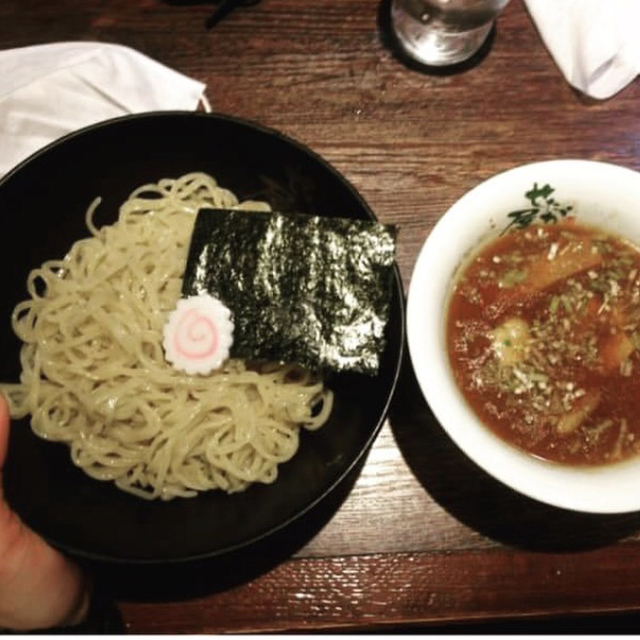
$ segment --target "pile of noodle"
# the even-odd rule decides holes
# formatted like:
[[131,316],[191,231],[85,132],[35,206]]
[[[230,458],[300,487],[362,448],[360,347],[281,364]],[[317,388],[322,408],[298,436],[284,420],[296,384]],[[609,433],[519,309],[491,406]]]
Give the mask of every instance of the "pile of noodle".
[[165,360],[162,344],[163,328],[180,295],[184,268],[196,212],[201,207],[268,209],[266,203],[240,202],[210,176],[198,173],[139,187],[122,206],[117,223],[97,229],[91,219],[99,200],[87,212],[87,224],[92,236],[76,242],[64,259],[46,263],[29,274],[27,287],[30,298],[16,306],[11,320],[15,332],[22,342],[20,384],[0,384],[15,418],[31,415],[32,430],[42,438],[68,443],[73,462],[95,479],[114,481],[119,488],[144,498],[170,499],[212,489],[236,492],[255,482],[270,483],[276,479],[278,465],[292,457],[298,448],[300,428],[317,429],[327,420],[333,397],[319,376],[294,365],[258,364],[232,359],[208,376],[192,376],[176,370]]

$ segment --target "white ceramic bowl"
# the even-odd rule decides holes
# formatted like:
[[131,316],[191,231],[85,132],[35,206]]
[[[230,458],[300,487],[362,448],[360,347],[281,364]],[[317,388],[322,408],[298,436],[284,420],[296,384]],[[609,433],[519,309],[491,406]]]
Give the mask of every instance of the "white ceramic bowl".
[[527,496],[557,507],[592,513],[621,513],[640,510],[640,457],[619,463],[588,468],[574,467],[546,462],[518,450],[495,435],[480,422],[461,395],[452,377],[445,346],[446,300],[453,275],[463,258],[483,240],[496,236],[509,224],[508,213],[529,206],[525,194],[535,185],[551,185],[555,190],[552,196],[556,201],[574,207],[570,213],[586,224],[593,224],[621,235],[640,245],[640,173],[611,164],[580,160],[556,160],[521,166],[494,176],[466,193],[438,221],[421,250],[412,276],[407,305],[407,333],[410,355],[420,387],[435,417],[466,455],[487,472],[505,484]]

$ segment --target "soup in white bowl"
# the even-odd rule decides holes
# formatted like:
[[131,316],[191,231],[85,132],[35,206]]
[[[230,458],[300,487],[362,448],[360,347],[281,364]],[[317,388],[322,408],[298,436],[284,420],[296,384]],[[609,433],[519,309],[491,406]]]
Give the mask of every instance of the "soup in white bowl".
[[441,217],[423,246],[412,277],[407,314],[409,348],[417,379],[433,414],[459,447],[484,470],[519,492],[554,506],[588,512],[609,513],[634,511],[640,508],[640,425],[636,424],[640,385],[640,237],[640,218],[636,210],[640,194],[640,174],[628,169],[592,161],[562,160],[530,164],[497,175],[468,192]]

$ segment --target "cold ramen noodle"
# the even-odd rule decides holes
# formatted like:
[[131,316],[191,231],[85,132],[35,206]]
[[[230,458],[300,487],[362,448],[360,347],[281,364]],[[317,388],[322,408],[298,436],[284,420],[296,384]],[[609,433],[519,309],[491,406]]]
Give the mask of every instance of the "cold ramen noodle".
[[243,202],[205,174],[193,174],[142,186],[122,205],[117,223],[97,229],[92,220],[97,201],[86,214],[91,237],[76,242],[64,259],[49,261],[29,274],[27,285],[29,299],[17,305],[12,316],[13,329],[24,344],[21,351],[22,372],[19,384],[1,384],[0,390],[7,396],[13,417],[31,416],[32,430],[43,438],[69,444],[73,462],[94,478],[114,481],[119,488],[144,498],[169,499],[211,489],[238,492],[254,482],[271,483],[276,477],[279,464],[291,458],[298,448],[300,428],[317,429],[325,423],[332,407],[332,395],[319,375],[294,364],[260,363],[231,358],[209,375],[189,375],[172,367],[165,359],[162,346],[163,325],[180,295],[184,268],[196,212],[203,207],[269,210],[265,203]]
[[505,234],[481,249],[461,270],[450,297],[446,328],[449,359],[459,388],[479,418],[505,440],[536,456],[559,463],[596,465],[622,460],[640,451],[640,385],[640,251],[628,242],[597,229],[566,220],[558,224],[534,225]]

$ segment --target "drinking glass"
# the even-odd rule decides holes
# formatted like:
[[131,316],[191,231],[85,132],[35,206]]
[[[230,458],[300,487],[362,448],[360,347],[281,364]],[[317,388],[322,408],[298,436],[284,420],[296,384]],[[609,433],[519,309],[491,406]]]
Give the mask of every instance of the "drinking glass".
[[399,44],[407,55],[424,64],[432,66],[444,66],[456,64],[467,60],[479,50],[489,35],[497,16],[510,0],[392,0],[391,9],[392,28]]

